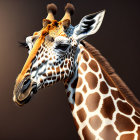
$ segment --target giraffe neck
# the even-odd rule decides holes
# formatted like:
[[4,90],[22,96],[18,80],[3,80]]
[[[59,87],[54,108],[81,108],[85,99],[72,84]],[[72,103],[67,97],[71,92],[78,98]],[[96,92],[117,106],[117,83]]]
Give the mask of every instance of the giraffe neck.
[[80,50],[76,59],[76,67],[74,75],[69,80],[65,81],[65,85],[66,91],[74,120],[77,130],[79,135],[82,140],[99,139],[128,139],[126,138],[136,139],[140,138],[140,115],[136,113],[135,109],[132,105],[128,103],[115,86],[115,85],[108,75],[100,65],[86,49],[81,45],[79,45]]

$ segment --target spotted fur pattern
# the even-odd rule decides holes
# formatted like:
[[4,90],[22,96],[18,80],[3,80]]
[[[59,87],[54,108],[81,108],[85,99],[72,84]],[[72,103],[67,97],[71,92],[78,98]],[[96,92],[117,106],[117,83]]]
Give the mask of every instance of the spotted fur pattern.
[[64,52],[63,52],[60,50],[54,48],[63,41],[63,43],[67,44],[71,44],[70,43],[68,39],[67,40],[63,37],[57,37],[56,39],[55,37],[55,42],[52,47],[44,47],[47,45],[43,44],[42,44],[35,58],[32,63],[32,68],[31,66],[30,71],[32,79],[37,82],[38,86],[38,88],[43,88],[41,87],[49,86],[57,82],[58,81],[65,79],[67,77],[71,76],[73,72],[73,68],[72,66],[74,62],[75,48],[68,47],[66,51]]
[[66,91],[74,119],[75,124],[79,135],[82,140],[88,140],[93,139],[107,140],[111,139],[122,140],[132,139],[136,140],[140,139],[140,115],[136,111],[132,105],[128,103],[124,97],[120,93],[106,73],[99,64],[87,50],[81,45],[79,45],[80,51],[77,58],[77,68],[75,73],[71,80],[65,82]]

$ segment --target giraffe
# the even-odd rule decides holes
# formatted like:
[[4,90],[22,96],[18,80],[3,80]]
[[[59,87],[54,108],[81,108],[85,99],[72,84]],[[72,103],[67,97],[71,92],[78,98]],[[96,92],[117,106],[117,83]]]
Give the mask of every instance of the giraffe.
[[22,43],[28,50],[29,55],[20,74],[17,77],[13,93],[13,101],[17,104],[21,106],[29,102],[32,97],[39,89],[51,86],[57,82],[62,81],[64,84],[66,93],[73,117],[76,128],[80,139],[85,140],[140,140],[140,104],[130,89],[125,84],[115,72],[106,59],[102,56],[98,50],[84,40],[83,39],[90,35],[95,34],[101,26],[105,12],[105,10],[85,16],[81,19],[80,23],[75,27],[71,25],[71,16],[74,12],[74,7],[72,4],[68,3],[65,8],[65,15],[60,21],[54,20],[54,14],[56,14],[57,8],[55,4],[49,4],[47,7],[48,16],[42,21],[43,27],[40,31],[32,33],[34,34],[26,38],[26,43]]

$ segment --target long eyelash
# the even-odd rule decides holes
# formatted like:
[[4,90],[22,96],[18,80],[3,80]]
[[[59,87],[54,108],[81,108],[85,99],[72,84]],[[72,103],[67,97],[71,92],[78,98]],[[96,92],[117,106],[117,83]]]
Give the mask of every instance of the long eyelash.
[[22,47],[29,48],[26,42],[18,42],[20,47]]

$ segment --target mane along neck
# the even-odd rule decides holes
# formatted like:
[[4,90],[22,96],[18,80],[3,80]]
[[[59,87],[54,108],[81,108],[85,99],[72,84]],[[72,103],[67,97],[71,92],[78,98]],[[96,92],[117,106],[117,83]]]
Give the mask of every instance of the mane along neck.
[[[78,75],[81,74],[81,68],[84,74],[85,73],[84,68],[86,69],[86,64],[82,63],[82,64],[83,65],[79,66],[81,64],[80,59],[81,61],[80,57],[82,56],[86,59],[87,59],[85,55],[81,54],[83,53],[81,50],[85,50],[89,55],[92,59],[93,57],[97,63],[99,68],[101,69],[101,73],[102,73],[105,80],[109,86],[116,88],[117,92],[112,95],[116,96],[118,96],[114,98],[121,98],[125,100],[133,106],[137,112],[138,113],[140,114],[140,103],[133,93],[122,80],[115,72],[115,70],[111,67],[109,63],[101,54],[97,49],[90,44],[85,41],[81,41],[81,44],[78,46],[82,46],[80,48],[80,52],[77,53],[79,53],[75,61],[77,67],[76,67],[74,75],[69,79],[65,81],[66,92],[68,92],[68,97],[70,94],[70,92],[75,92],[76,87],[78,83]],[[74,94],[72,98],[69,98],[69,102],[73,104],[74,104],[75,101],[73,100],[74,98]],[[72,85],[71,86],[68,90],[68,85]],[[80,77],[79,83],[81,82],[81,78]],[[99,79],[101,75],[100,73],[99,77]]]
[[[120,79],[116,74],[109,64],[99,52],[99,51],[94,48],[85,42],[81,42],[79,46],[80,50],[75,61],[76,68],[73,76],[65,81],[65,87],[74,120],[77,130],[79,135],[82,140],[94,139],[95,138],[99,139],[103,138],[104,139],[108,137],[108,139],[116,139],[117,137],[121,138],[122,134],[121,132],[130,131],[130,133],[140,133],[140,128],[138,130],[138,126],[140,127],[140,116],[136,104],[138,103],[134,96],[135,95],[131,96],[132,100],[133,101],[129,102],[129,96],[131,92],[128,88]],[[130,91],[127,94],[126,91]],[[137,138],[138,135],[134,136]]]
[[127,101],[127,102],[131,104],[140,115],[140,103],[137,98],[136,98],[134,94],[123,81],[116,73],[115,70],[114,70],[106,59],[106,58],[103,57],[99,51],[100,50],[98,50],[90,44],[85,41],[80,42],[82,43],[82,44],[89,53],[90,51],[90,55],[91,53],[93,57],[97,60],[100,65],[102,70],[106,73],[107,77],[110,79],[111,83],[113,83],[118,90],[121,96],[122,95]]

